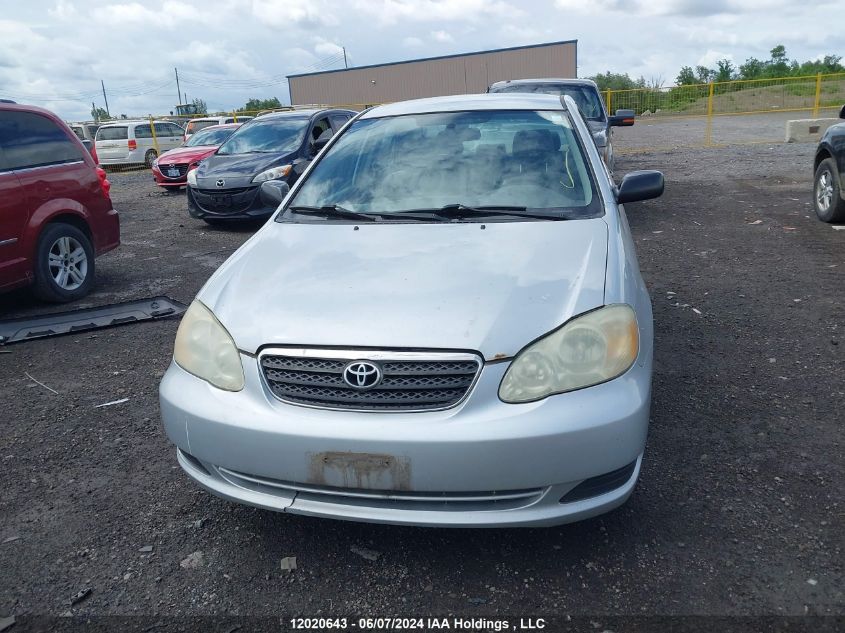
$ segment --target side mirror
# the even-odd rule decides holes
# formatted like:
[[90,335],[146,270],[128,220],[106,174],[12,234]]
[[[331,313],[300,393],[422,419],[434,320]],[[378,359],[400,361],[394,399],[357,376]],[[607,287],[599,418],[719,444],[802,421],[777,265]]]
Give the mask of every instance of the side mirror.
[[268,206],[278,207],[290,191],[290,187],[288,183],[275,180],[266,181],[260,185],[259,193],[262,203]]
[[333,131],[330,129],[326,129],[328,130],[323,131],[317,139],[313,141],[312,146],[313,151],[315,155],[321,150],[322,150],[329,141],[333,136]]
[[626,174],[618,188],[616,196],[616,200],[620,204],[645,200],[660,197],[664,191],[664,177],[661,172],[648,170],[649,171],[636,171]]
[[634,110],[628,109],[618,109],[615,115],[609,116],[609,121],[611,126],[633,126],[635,122],[635,114]]
[[843,106],[839,114],[839,118],[844,119],[845,119],[845,106]]

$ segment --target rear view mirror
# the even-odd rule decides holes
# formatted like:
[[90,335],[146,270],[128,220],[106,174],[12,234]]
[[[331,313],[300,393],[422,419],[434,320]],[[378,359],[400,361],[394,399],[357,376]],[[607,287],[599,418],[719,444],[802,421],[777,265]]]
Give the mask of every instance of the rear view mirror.
[[656,198],[661,196],[664,191],[664,177],[661,172],[648,170],[649,171],[637,171],[631,172],[625,175],[618,189],[616,197],[618,203],[621,204]]
[[276,206],[280,205],[289,192],[290,188],[288,183],[275,180],[266,181],[260,186],[259,193],[262,203],[268,206]]
[[633,126],[635,122],[635,114],[634,110],[628,109],[618,109],[615,114],[609,117],[610,126]]

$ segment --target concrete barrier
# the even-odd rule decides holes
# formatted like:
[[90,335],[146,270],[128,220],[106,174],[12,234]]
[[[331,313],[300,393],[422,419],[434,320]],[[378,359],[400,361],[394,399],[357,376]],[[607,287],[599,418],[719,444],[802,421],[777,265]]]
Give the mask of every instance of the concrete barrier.
[[786,143],[801,142],[818,142],[827,129],[833,125],[844,121],[838,118],[820,118],[814,119],[789,120],[786,124]]

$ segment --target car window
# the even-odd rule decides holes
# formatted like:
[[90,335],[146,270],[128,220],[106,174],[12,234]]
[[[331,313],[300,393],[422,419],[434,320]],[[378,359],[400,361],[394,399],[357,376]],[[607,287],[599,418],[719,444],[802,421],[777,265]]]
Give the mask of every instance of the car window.
[[599,217],[602,209],[583,148],[576,138],[568,115],[563,111],[482,111],[426,114],[359,120],[348,129],[316,166],[289,206],[338,206],[355,211],[387,214],[410,210],[433,209],[456,204],[471,206],[508,206],[559,210],[564,218]]
[[206,120],[200,121],[196,120],[192,121],[188,124],[188,129],[189,133],[193,134],[206,127],[208,127],[219,124],[216,120]]
[[71,126],[71,128],[74,133],[80,140],[84,140],[85,138],[84,132],[82,127],[80,126]]
[[491,87],[490,92],[497,93],[538,93],[559,96],[567,95],[572,97],[580,109],[584,117],[593,120],[605,120],[601,99],[596,89],[591,86],[569,85],[550,83],[513,83],[507,85]]
[[347,121],[351,118],[350,115],[331,115],[330,118],[331,124],[335,131],[340,130]]
[[143,139],[152,138],[152,133],[151,128],[149,124],[143,124],[137,125],[134,129],[134,135],[136,139]]
[[0,147],[4,152],[8,169],[19,169],[67,163],[83,160],[82,150],[71,139],[63,129],[50,119],[35,113],[6,111],[0,113]]
[[201,131],[191,136],[185,144],[186,147],[201,146],[220,145],[234,132],[236,128],[210,128]]
[[315,122],[311,131],[311,140],[313,141],[319,138],[321,134],[330,128],[329,117],[323,117]]
[[307,127],[308,119],[304,117],[274,117],[253,120],[249,124],[237,129],[218,150],[217,155],[223,155],[253,153],[281,153],[293,151],[299,147],[303,140]]
[[91,139],[95,138],[97,132],[100,126],[96,125],[87,125],[85,126],[89,135]]
[[173,123],[169,123],[168,126],[171,131],[171,136],[178,137],[182,137],[185,133],[184,129],[180,126]]
[[97,131],[96,140],[98,141],[121,140],[127,140],[128,136],[128,126],[110,126],[108,127],[102,127]]

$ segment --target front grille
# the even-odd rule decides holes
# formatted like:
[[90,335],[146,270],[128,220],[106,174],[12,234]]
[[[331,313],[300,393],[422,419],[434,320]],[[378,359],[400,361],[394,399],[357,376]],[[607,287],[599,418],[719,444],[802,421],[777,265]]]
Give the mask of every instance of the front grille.
[[[332,358],[329,351],[322,357],[286,355],[284,350],[261,355],[261,368],[270,390],[279,399],[289,403],[331,409],[374,411],[395,411],[443,409],[456,405],[467,395],[481,367],[480,359],[471,354],[442,354],[451,358],[437,358],[437,353],[413,354],[413,359],[402,353],[392,357],[387,352],[369,356],[363,351],[360,356],[344,358]],[[351,386],[344,379],[344,369],[352,362],[362,360],[372,362],[381,370],[382,380],[372,388],[362,389]]]
[[[166,179],[177,180],[184,179],[188,170],[188,163],[174,164],[165,164],[159,163],[159,170]],[[177,176],[170,176],[169,171],[175,168],[179,172]]]
[[247,187],[245,188],[197,189],[192,192],[195,203],[202,209],[210,213],[225,214],[240,213],[248,210],[252,206],[259,187]]

